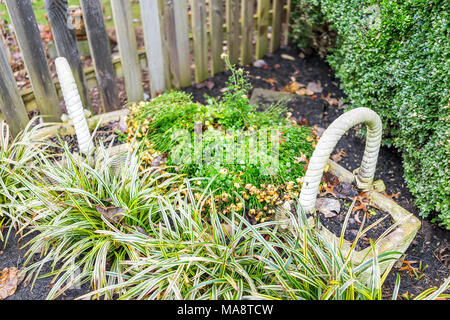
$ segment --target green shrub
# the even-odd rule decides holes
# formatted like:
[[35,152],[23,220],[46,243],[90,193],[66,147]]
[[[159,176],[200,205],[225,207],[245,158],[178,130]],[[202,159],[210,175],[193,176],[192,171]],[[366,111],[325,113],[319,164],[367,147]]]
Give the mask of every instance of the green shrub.
[[[449,204],[450,184],[449,175],[450,163],[449,159],[450,149],[449,137],[450,131],[449,93],[450,73],[450,53],[448,20],[450,9],[449,1],[434,0],[382,1],[320,0],[296,1],[298,6],[309,4],[316,20],[322,15],[327,22],[331,22],[338,35],[337,45],[328,57],[328,61],[335,70],[353,108],[363,106],[371,108],[381,116],[384,124],[384,143],[389,146],[394,146],[402,152],[405,179],[414,197],[423,217],[431,216],[432,220],[449,229],[450,225],[450,208]],[[309,36],[301,33],[300,28],[293,26],[294,32],[299,36]]]
[[[168,92],[150,101],[132,106],[128,121],[128,141],[136,146],[139,144],[149,165],[159,157],[167,157],[166,168],[168,172],[183,174],[189,178],[202,178],[197,181],[198,186],[205,188],[210,184],[215,196],[215,203],[223,213],[230,213],[234,210],[244,212],[244,207],[250,208],[248,214],[255,217],[256,221],[274,213],[275,207],[298,196],[305,171],[305,166],[313,150],[312,128],[297,125],[294,121],[290,120],[288,111],[282,104],[272,105],[262,112],[258,112],[258,107],[250,104],[248,96],[251,87],[242,69],[236,70],[230,65],[233,71],[226,91],[221,99],[208,98],[206,105],[194,103],[189,94],[174,91]],[[200,130],[202,134],[201,149],[197,149],[195,142],[197,138],[193,133]],[[200,153],[204,156],[208,152],[209,158],[195,161]],[[178,138],[176,134],[181,131],[182,135]],[[232,141],[236,144],[226,144]]]

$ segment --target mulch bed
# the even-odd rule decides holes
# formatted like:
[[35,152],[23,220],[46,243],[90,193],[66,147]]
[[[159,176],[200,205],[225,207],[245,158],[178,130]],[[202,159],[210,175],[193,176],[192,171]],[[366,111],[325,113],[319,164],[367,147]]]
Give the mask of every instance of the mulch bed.
[[[427,220],[421,219],[417,208],[403,178],[402,157],[397,151],[383,146],[380,151],[375,180],[382,179],[386,183],[386,193],[399,196],[395,200],[404,208],[419,217],[423,226],[401,260],[410,261],[413,267],[418,268],[420,263],[427,268],[418,274],[424,274],[420,279],[402,268],[405,264],[397,263],[384,284],[383,291],[387,300],[391,297],[397,273],[401,276],[400,295],[416,295],[428,288],[441,285],[450,274],[450,233]],[[249,73],[253,87],[280,91],[293,80],[305,84],[319,81],[324,91],[320,94],[315,94],[305,99],[301,97],[288,104],[294,111],[294,116],[304,118],[309,125],[316,125],[325,128],[345,110],[342,103],[330,105],[327,101],[330,97],[340,101],[346,96],[339,88],[339,81],[335,77],[333,72],[324,60],[317,56],[308,52],[301,52],[295,48],[283,48],[272,55],[264,58],[268,66],[264,68],[250,66],[244,67]],[[347,155],[338,160],[339,164],[351,171],[360,166],[365,143],[359,132],[359,127],[348,132],[339,142],[335,150],[344,150]],[[192,94],[196,101],[205,102],[205,94],[216,98],[223,93],[230,72],[217,75],[202,84],[197,84],[183,90]],[[0,256],[0,268],[15,266],[19,268],[22,266],[24,250],[19,250],[15,239],[10,239]],[[49,290],[49,279],[38,280],[33,293],[22,286],[8,299],[44,299]],[[333,218],[319,217],[321,222],[336,234],[340,234],[341,224],[347,210],[345,203],[351,203],[351,198],[341,199],[341,212]],[[369,238],[375,239],[393,223],[388,218],[358,243],[358,250],[365,247]],[[344,237],[351,242],[359,225],[353,215]],[[63,298],[70,299],[80,295],[88,289],[84,288],[79,290],[72,290]],[[373,207],[375,215],[369,217],[369,222],[374,222],[386,214]],[[111,125],[99,128],[111,135]],[[294,57],[294,61],[282,58],[282,53]],[[319,112],[305,112],[305,110],[315,110]]]

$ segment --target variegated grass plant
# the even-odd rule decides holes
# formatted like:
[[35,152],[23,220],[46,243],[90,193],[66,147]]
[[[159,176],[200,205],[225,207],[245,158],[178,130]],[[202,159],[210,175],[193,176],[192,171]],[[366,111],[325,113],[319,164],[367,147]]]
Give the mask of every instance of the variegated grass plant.
[[46,149],[46,144],[32,140],[39,129],[52,124],[39,124],[35,126],[32,125],[36,118],[34,118],[29,123],[24,130],[15,137],[11,135],[8,125],[4,121],[0,122],[0,240],[6,242],[12,229],[10,228],[5,237],[2,231],[10,221],[7,217],[10,208],[9,203],[19,200],[24,200],[23,185],[13,176],[22,174],[23,170],[28,170],[34,167],[34,163],[35,155]]
[[[57,162],[44,155],[37,156],[38,170],[31,170],[15,177],[27,190],[28,199],[19,196],[11,205],[13,218],[28,233],[38,232],[26,245],[28,249],[25,272],[28,278],[37,278],[46,264],[51,264],[52,288],[47,298],[54,299],[76,284],[90,283],[92,291],[81,298],[129,299],[382,299],[381,288],[385,276],[378,273],[378,264],[396,257],[395,253],[376,256],[355,267],[348,256],[343,255],[338,245],[332,245],[310,225],[300,209],[295,214],[287,212],[291,227],[286,229],[279,220],[251,225],[242,214],[223,215],[212,205],[205,214],[201,210],[214,193],[209,187],[201,191],[194,187],[197,179],[187,180],[180,186],[179,176],[160,172],[151,168],[141,171],[139,154],[109,156],[107,148],[98,148],[95,161],[73,156],[66,147],[62,161]],[[437,297],[448,285],[448,280],[444,288],[427,290],[420,298]],[[39,261],[31,262],[36,254],[42,255]],[[198,191],[203,192],[200,198],[193,196]]]

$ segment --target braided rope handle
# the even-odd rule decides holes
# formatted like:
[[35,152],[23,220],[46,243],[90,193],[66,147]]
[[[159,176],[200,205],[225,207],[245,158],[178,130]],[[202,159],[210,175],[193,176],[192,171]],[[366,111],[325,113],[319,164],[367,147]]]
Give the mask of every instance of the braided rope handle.
[[70,118],[72,119],[76,134],[79,146],[81,152],[87,154],[92,145],[91,138],[82,103],[75,80],[73,76],[72,71],[68,62],[64,57],[58,57],[55,61],[56,68],[66,106],[67,112]]
[[323,134],[316,147],[310,160],[301,191],[299,201],[305,212],[310,212],[315,210],[316,199],[323,173],[327,162],[336,145],[343,135],[350,129],[356,125],[363,123],[367,125],[367,135],[365,149],[361,165],[357,172],[356,181],[359,188],[365,190],[369,190],[373,182],[379,150],[380,149],[382,134],[382,123],[380,118],[375,112],[368,108],[361,107],[354,109],[343,114],[332,123]]

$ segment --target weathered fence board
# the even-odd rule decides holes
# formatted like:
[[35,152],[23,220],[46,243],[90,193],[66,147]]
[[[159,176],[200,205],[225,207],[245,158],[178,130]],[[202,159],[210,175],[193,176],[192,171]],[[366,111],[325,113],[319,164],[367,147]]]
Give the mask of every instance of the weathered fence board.
[[240,20],[239,22],[240,14],[240,1],[236,0],[226,0],[226,17],[227,39],[227,46],[229,58],[232,64],[238,64],[239,60],[239,42]]
[[129,0],[111,0],[111,4],[119,48],[120,55],[123,69],[126,90],[128,101],[133,102],[137,102],[143,100],[143,95],[142,74],[138,58],[136,37],[131,9],[131,4]]
[[190,86],[192,82],[191,69],[191,63],[189,42],[188,25],[188,14],[187,10],[188,0],[172,0],[173,2],[174,17],[175,23],[176,45],[178,54],[179,74],[180,87],[185,87]]
[[222,7],[223,1],[221,0],[210,0],[209,8],[210,10],[210,31],[211,47],[212,69],[212,73],[213,75],[224,71],[225,67],[224,61],[221,57],[223,50],[223,11]]
[[34,92],[36,101],[41,114],[44,116],[43,120],[48,121],[59,121],[62,114],[57,94],[52,79],[43,47],[38,27],[31,3],[31,0],[6,0],[7,7],[14,29],[22,55]]
[[99,0],[80,0],[87,35],[92,58],[99,86],[100,94],[104,111],[110,111],[117,110],[120,106],[116,85],[116,79],[112,63],[108,36],[106,30],[101,3]]
[[268,44],[268,32],[269,20],[270,0],[258,0],[257,11],[257,29],[256,52],[256,59],[260,59],[267,54]]
[[47,11],[58,56],[65,57],[68,61],[73,73],[84,107],[91,109],[90,97],[87,89],[85,85],[84,75],[82,63],[79,55],[76,37],[70,18],[70,14],[68,10],[68,0],[45,0],[46,11]]
[[241,61],[242,65],[249,64],[253,61],[253,30],[255,25],[254,22],[254,14],[255,0],[247,0],[242,2],[242,27],[241,50]]
[[179,53],[177,45],[176,23],[175,19],[174,10],[174,0],[164,0],[163,3],[163,19],[164,41],[166,52],[167,61],[169,69],[169,77],[171,86],[177,89],[181,88],[180,79],[180,66]]
[[0,109],[5,119],[9,126],[12,135],[16,135],[27,125],[29,118],[15,80],[13,73],[9,64],[9,60],[4,46],[0,42]]
[[140,5],[142,21],[144,33],[144,39],[147,55],[148,66],[150,79],[151,95],[153,97],[163,92],[167,89],[166,83],[165,61],[163,53],[163,49],[159,11],[158,0],[140,0]]
[[208,48],[206,20],[206,9],[205,0],[191,0],[192,22],[193,40],[194,52],[195,74],[195,81],[199,83],[205,80],[209,77],[208,74]]
[[270,52],[272,53],[277,50],[280,46],[281,45],[282,31],[282,18],[283,14],[284,0],[274,0],[273,4],[272,27],[271,39],[270,48]]

